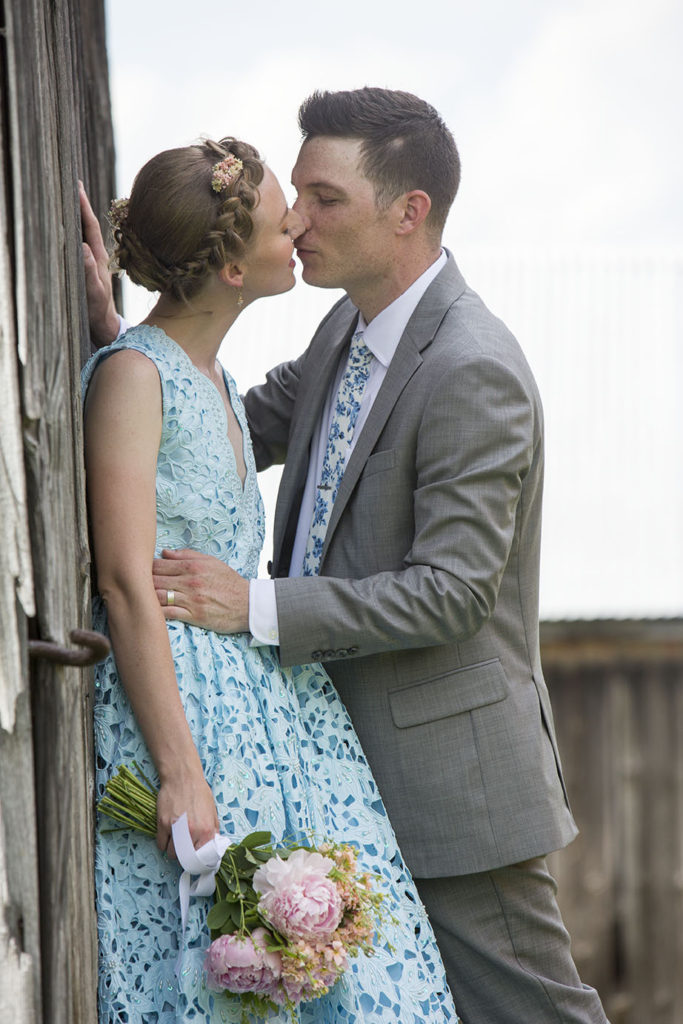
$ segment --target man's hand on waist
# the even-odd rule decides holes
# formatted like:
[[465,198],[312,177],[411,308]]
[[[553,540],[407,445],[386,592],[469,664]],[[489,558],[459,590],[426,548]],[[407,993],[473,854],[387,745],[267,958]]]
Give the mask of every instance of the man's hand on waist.
[[153,580],[158,599],[166,618],[183,621],[220,633],[248,632],[249,628],[249,581],[215,557],[189,549],[163,550],[161,559],[155,559],[153,563]]

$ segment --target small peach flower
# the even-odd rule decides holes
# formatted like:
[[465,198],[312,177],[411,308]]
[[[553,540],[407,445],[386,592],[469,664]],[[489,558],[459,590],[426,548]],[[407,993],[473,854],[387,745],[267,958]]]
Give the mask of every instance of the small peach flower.
[[220,193],[229,187],[239,176],[243,169],[243,161],[230,152],[225,158],[214,165],[211,182],[212,188],[215,192]]

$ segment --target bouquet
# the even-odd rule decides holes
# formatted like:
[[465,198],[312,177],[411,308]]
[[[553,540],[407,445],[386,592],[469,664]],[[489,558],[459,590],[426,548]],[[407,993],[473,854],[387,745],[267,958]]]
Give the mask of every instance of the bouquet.
[[[180,884],[181,907],[184,926],[189,894],[214,896],[214,902],[206,917],[212,940],[205,958],[208,987],[240,997],[246,1009],[262,1014],[281,1005],[292,1009],[301,1001],[315,999],[325,994],[349,966],[349,959],[361,952],[372,954],[377,922],[381,917],[382,895],[372,890],[372,876],[358,871],[355,849],[351,845],[325,842],[316,847],[294,844],[275,849],[270,832],[254,832],[235,844],[219,836],[195,852],[193,848],[185,815],[173,825],[174,846],[184,871]],[[120,825],[156,837],[156,791],[135,762],[136,775],[124,765],[108,783],[98,809]],[[201,875],[198,883],[189,884],[189,873]]]

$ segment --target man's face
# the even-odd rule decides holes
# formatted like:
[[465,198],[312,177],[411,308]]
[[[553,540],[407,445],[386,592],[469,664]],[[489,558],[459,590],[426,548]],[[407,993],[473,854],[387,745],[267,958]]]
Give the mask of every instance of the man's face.
[[380,287],[390,272],[393,261],[394,232],[389,211],[377,210],[373,185],[359,170],[361,142],[354,139],[326,137],[315,137],[303,144],[292,174],[292,182],[298,194],[292,208],[303,218],[304,231],[296,240],[297,251],[303,267],[303,280],[313,286],[345,289],[358,305],[358,298]]

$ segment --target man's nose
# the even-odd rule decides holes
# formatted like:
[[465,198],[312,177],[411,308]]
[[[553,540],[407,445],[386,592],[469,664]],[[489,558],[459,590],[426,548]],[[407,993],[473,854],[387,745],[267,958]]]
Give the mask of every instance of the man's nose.
[[302,222],[302,233],[310,229],[311,223],[310,218],[307,213],[303,202],[300,197],[297,197],[292,205],[293,211],[297,213]]
[[293,240],[295,240],[303,234],[306,230],[303,219],[299,213],[299,212],[292,208],[293,218],[292,216],[293,225],[290,233]]

